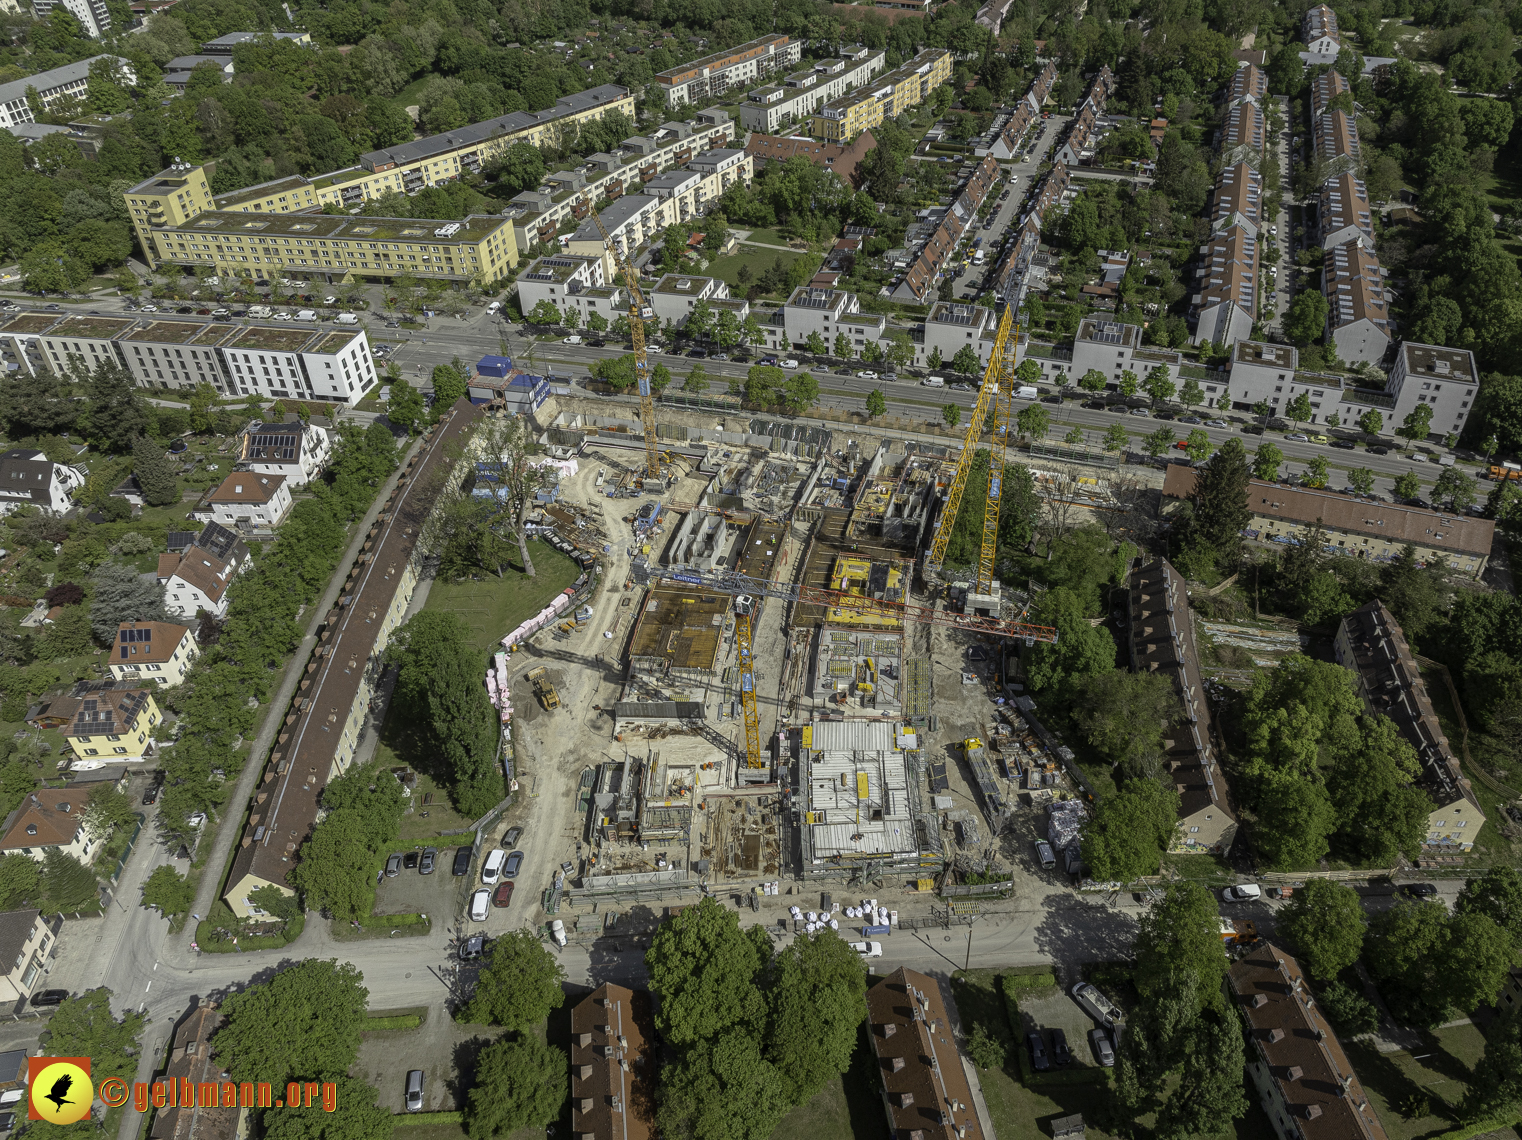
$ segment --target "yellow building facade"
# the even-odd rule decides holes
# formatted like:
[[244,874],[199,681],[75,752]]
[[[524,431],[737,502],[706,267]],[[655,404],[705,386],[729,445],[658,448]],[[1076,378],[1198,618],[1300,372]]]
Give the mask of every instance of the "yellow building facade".
[[106,690],[84,697],[71,720],[63,729],[72,750],[79,759],[98,759],[116,761],[142,760],[151,745],[153,728],[163,719],[151,693],[147,689]]
[[861,133],[920,104],[935,90],[951,78],[953,57],[947,49],[926,49],[906,64],[819,108],[811,121],[811,134],[836,144],[844,145]]

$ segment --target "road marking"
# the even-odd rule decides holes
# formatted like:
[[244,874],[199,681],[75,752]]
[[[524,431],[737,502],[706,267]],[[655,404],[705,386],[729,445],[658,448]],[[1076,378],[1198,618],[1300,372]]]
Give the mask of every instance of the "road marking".
[[153,966],[153,970],[156,971],[160,963],[156,961]]
[[151,989],[151,980],[145,987],[145,992],[149,992],[147,991]]

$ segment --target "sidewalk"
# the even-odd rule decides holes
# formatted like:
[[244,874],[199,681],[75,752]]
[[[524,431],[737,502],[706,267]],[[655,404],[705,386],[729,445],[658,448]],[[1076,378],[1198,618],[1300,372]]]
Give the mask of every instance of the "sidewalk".
[[[350,567],[359,554],[378,513],[390,497],[398,477],[423,440],[419,436],[403,454],[396,470],[387,478],[354,531],[354,537],[320,598],[311,608],[307,631],[287,664],[279,689],[271,698],[263,722],[251,746],[246,764],[227,802],[226,813],[205,867],[192,912],[206,916],[217,896],[232,848],[240,835],[243,812],[260,777],[277,732],[317,640],[317,633],[324,619],[336,603]],[[195,957],[189,946],[195,935],[195,924],[191,921],[176,944],[166,940],[163,957],[181,969],[190,965]]]

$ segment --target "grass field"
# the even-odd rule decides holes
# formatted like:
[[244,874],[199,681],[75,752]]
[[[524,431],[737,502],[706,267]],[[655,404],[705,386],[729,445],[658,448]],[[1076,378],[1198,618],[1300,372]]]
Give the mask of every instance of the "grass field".
[[[1476,1025],[1464,1024],[1427,1033],[1422,1051],[1415,1055],[1404,1052],[1382,1054],[1363,1042],[1344,1042],[1347,1053],[1391,1140],[1415,1140],[1440,1133],[1457,1126],[1453,1110],[1465,1093],[1471,1068],[1483,1052],[1484,1038]],[[1430,1108],[1428,1115],[1405,1119],[1398,1109],[1414,1091],[1428,1095]],[[1506,1130],[1494,1135],[1509,1137],[1516,1135],[1515,1130]]]
[[[717,258],[708,265],[707,274],[726,280],[735,296],[743,297],[750,286],[739,281],[739,272],[742,265],[749,266],[752,276],[752,283],[780,258],[785,267],[800,258],[818,259],[818,254],[791,253],[741,245],[737,253]],[[782,300],[783,294],[779,292],[762,295]]]
[[508,632],[543,609],[557,593],[572,585],[581,572],[576,562],[547,544],[531,541],[528,549],[537,574],[531,579],[513,564],[502,579],[492,577],[456,583],[439,580],[432,583],[425,610],[456,613],[469,627],[471,645],[485,653]]

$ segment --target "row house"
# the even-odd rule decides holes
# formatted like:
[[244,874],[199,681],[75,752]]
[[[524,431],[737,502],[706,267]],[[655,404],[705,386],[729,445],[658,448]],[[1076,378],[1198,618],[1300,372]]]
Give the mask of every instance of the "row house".
[[1019,223],[1020,229],[1018,239],[1007,244],[1006,253],[994,273],[996,299],[1001,303],[1019,304],[1024,289],[1037,269],[1041,233],[1047,213],[1063,201],[1070,187],[1072,174],[1064,163],[1057,162],[1045,175],[1032,197],[1030,205]]
[[1030,88],[1017,104],[1011,118],[1002,129],[990,152],[997,160],[1006,161],[1013,159],[1018,152],[1020,142],[1030,125],[1040,119],[1043,107],[1057,79],[1057,69],[1054,62],[1048,62],[1032,82]]
[[1098,113],[1092,103],[1086,101],[1078,111],[1061,146],[1057,149],[1055,161],[1068,165],[1081,165],[1094,155],[1098,140],[1095,131]]
[[1349,242],[1324,251],[1322,289],[1328,303],[1327,331],[1342,360],[1349,362],[1365,361],[1378,365],[1383,359],[1393,338],[1394,326],[1389,312],[1386,273],[1374,252],[1359,242]]
[[1351,94],[1350,84],[1342,75],[1334,70],[1329,70],[1320,74],[1311,82],[1309,93],[1311,115],[1313,120],[1318,119],[1329,111],[1332,100],[1343,94]]
[[1234,227],[1243,227],[1256,237],[1260,235],[1262,224],[1261,212],[1263,181],[1260,172],[1246,163],[1223,168],[1217,178],[1211,220],[1212,232],[1218,233]]
[[881,73],[886,65],[886,53],[863,47],[841,57],[819,61],[810,68],[789,75],[780,83],[770,84],[751,90],[740,108],[740,121],[743,130],[772,134],[785,127],[806,123],[819,106],[844,96]]
[[1266,121],[1263,111],[1256,102],[1244,101],[1229,109],[1222,134],[1220,150],[1223,163],[1233,165],[1243,163],[1256,167],[1261,165],[1266,137]]
[[859,134],[924,102],[934,90],[950,80],[952,71],[952,53],[946,49],[927,48],[916,55],[911,61],[844,96],[821,105],[811,120],[809,133],[831,142],[844,144]]
[[667,106],[673,108],[711,98],[719,98],[727,92],[797,64],[801,58],[803,43],[786,35],[772,33],[731,49],[711,54],[659,73],[653,79]]
[[1358,169],[1361,164],[1361,152],[1355,118],[1340,109],[1333,109],[1314,119],[1313,127],[1313,142],[1315,154],[1327,170],[1335,174]]
[[1192,341],[1232,344],[1249,337],[1256,317],[1258,301],[1259,249],[1257,237],[1249,226],[1237,224],[1213,235],[1201,251],[1201,264],[1197,271],[1199,290],[1191,299],[1197,321]]
[[1000,167],[991,155],[985,157],[978,163],[957,197],[926,241],[900,282],[890,294],[894,299],[924,304],[934,292],[940,276],[966,230],[975,222],[977,211],[999,179]]
[[1302,36],[1306,51],[1301,55],[1313,57],[1309,62],[1316,64],[1328,64],[1334,62],[1342,47],[1336,14],[1327,4],[1319,4],[1306,11],[1302,26]]
[[1317,228],[1319,243],[1323,249],[1331,249],[1349,242],[1359,242],[1372,251],[1374,247],[1374,236],[1372,228],[1372,213],[1364,183],[1351,172],[1345,172],[1325,181],[1320,189]]
[[1255,65],[1250,63],[1245,66],[1239,67],[1234,73],[1228,88],[1228,105],[1235,105],[1245,101],[1250,101],[1261,107],[1267,98],[1268,86],[1266,73]]

